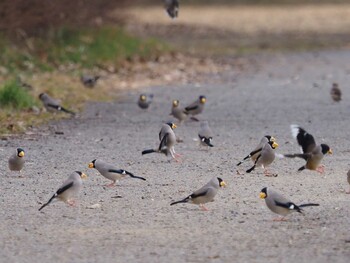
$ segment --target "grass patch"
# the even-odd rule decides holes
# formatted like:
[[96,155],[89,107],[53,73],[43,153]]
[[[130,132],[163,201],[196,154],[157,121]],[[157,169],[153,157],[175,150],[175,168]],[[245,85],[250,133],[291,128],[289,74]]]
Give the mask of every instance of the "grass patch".
[[121,29],[114,27],[103,27],[105,28],[83,29],[70,29],[64,28],[46,33],[44,37],[30,38],[26,39],[19,44],[14,44],[2,37],[0,41],[0,50],[4,50],[0,54],[1,65],[0,72],[7,73],[12,73],[18,71],[51,71],[58,68],[63,69],[66,65],[72,68],[72,64],[77,68],[90,68],[109,65],[118,67],[121,61],[137,56],[141,58],[147,59],[167,49],[166,45],[153,39],[147,39],[145,40],[131,36]]
[[6,82],[5,83],[1,88],[0,86],[0,108],[9,108],[19,110],[24,109],[28,109],[35,105],[35,101],[33,97],[28,93],[26,89],[22,87],[19,82],[15,80],[11,80]]

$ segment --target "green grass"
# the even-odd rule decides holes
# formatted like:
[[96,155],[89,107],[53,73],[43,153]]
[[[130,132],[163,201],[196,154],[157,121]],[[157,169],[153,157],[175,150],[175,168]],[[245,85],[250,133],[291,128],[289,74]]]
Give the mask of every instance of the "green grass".
[[4,85],[0,87],[0,109],[7,108],[19,110],[25,109],[29,109],[33,106],[35,105],[35,99],[17,82],[19,81],[13,80],[8,80]]
[[51,71],[61,66],[74,64],[78,67],[83,68],[90,68],[107,64],[117,67],[121,61],[137,56],[146,59],[163,51],[167,50],[165,45],[153,39],[148,39],[144,40],[131,36],[119,28],[113,27],[107,27],[96,29],[68,29],[64,28],[46,33],[45,36],[27,39],[20,43],[14,44],[2,37],[0,41],[0,61],[2,61],[2,68],[5,68],[8,73],[19,71]]

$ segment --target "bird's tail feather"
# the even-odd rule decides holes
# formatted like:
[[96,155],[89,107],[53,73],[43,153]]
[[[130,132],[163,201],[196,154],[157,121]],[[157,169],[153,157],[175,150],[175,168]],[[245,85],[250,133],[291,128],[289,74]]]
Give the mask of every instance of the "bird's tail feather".
[[57,194],[54,194],[49,200],[49,201],[41,206],[38,210],[39,211],[40,211],[45,207],[51,203],[54,198],[56,198]]
[[255,168],[257,166],[254,165],[249,169],[245,171],[248,173],[252,172]]
[[66,113],[73,115],[75,115],[75,113],[71,111],[64,108],[65,107],[60,107],[60,110]]
[[157,151],[153,149],[150,149],[142,151],[142,155],[148,154],[151,153],[157,152]]
[[315,206],[319,206],[319,204],[313,203],[305,203],[307,204],[303,204],[299,205],[300,208],[304,207]]
[[146,181],[146,179],[142,177],[133,175],[133,174],[127,171],[125,171],[131,178],[140,179]]
[[172,202],[170,205],[172,206],[173,205],[180,203],[186,203],[190,200],[189,199],[187,196],[186,198],[179,201]]

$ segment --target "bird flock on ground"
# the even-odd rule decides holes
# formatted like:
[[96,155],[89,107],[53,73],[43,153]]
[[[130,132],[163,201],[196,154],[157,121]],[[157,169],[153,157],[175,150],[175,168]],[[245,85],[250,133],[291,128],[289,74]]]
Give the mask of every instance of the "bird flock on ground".
[[[237,167],[243,165],[246,161],[251,160],[253,165],[244,172],[249,173],[253,172],[256,168],[263,167],[265,176],[277,176],[276,174],[270,173],[267,169],[274,161],[276,157],[281,158],[299,158],[304,160],[305,164],[297,170],[300,172],[306,169],[320,173],[324,173],[324,167],[321,163],[324,156],[328,154],[333,154],[331,148],[326,144],[317,144],[313,136],[300,126],[293,124],[290,126],[292,135],[296,140],[301,149],[301,153],[285,154],[283,155],[274,153],[278,145],[275,137],[268,135],[264,136],[253,150],[240,161],[236,165]],[[201,120],[197,117],[204,111],[207,100],[206,96],[200,95],[196,100],[184,107],[181,107],[179,100],[173,100],[170,115],[172,115],[176,121],[162,124],[159,134],[159,146],[154,149],[146,149],[142,151],[142,155],[153,153],[159,153],[169,157],[177,162],[181,162],[181,156],[175,152],[175,146],[178,140],[175,134],[174,129],[188,121],[200,122],[198,134],[199,145],[206,147],[208,150],[214,147],[212,142],[213,138],[213,133],[207,120]],[[273,212],[281,216],[273,220],[280,221],[286,220],[285,216],[294,211],[301,213],[303,207],[316,206],[320,204],[310,203],[297,205],[289,200],[277,191],[269,187],[264,187],[260,193],[260,198],[264,199],[268,208]],[[86,174],[80,171],[74,171],[63,183],[48,201],[39,208],[39,212],[54,200],[60,200],[72,206],[76,205],[74,199],[83,187],[82,179],[87,178]],[[213,201],[219,189],[227,185],[220,177],[213,177],[210,181],[200,188],[181,200],[172,202],[170,206],[181,203],[190,203],[199,205],[202,210],[209,210],[203,205]],[[117,168],[112,164],[107,163],[99,159],[94,159],[87,166],[96,169],[102,176],[112,182],[105,187],[114,187],[117,181],[127,177],[144,181],[147,179],[137,176],[126,170]],[[75,113],[61,106],[58,100],[54,99],[45,93],[41,93],[39,97],[45,109],[50,112],[61,112],[73,115],[74,117]],[[17,148],[15,153],[9,157],[8,163],[10,171],[18,171],[22,177],[21,172],[25,164],[25,151],[21,148]],[[146,111],[151,105],[154,98],[154,94],[140,94],[136,103],[141,109]],[[341,93],[338,84],[334,83],[330,93],[333,100],[337,102],[341,101]],[[99,77],[88,76],[81,77],[81,82],[89,88],[94,86]],[[350,185],[350,169],[346,177]],[[239,169],[236,173],[240,174]]]
[[[324,173],[324,166],[320,164],[323,158],[326,154],[332,154],[331,148],[326,144],[316,144],[315,138],[303,128],[292,123],[291,128],[292,136],[295,138],[301,149],[301,153],[278,155],[274,152],[278,145],[276,138],[268,134],[262,138],[257,146],[237,164],[237,167],[244,164],[246,161],[251,160],[253,165],[244,172],[251,173],[258,167],[263,167],[265,176],[278,176],[268,172],[267,167],[271,165],[277,156],[280,158],[301,158],[306,163],[297,170],[300,172],[306,169],[321,173]],[[153,153],[158,153],[169,156],[177,162],[181,162],[181,156],[175,152],[175,146],[178,140],[175,134],[174,129],[181,125],[186,121],[193,121],[200,122],[200,128],[198,132],[198,138],[199,144],[206,147],[207,149],[215,147],[212,143],[213,133],[207,120],[199,120],[197,116],[202,113],[205,107],[207,99],[205,95],[200,95],[195,101],[184,107],[180,107],[180,101],[176,99],[172,101],[171,115],[177,120],[177,124],[170,122],[162,124],[159,134],[159,146],[155,149],[146,149],[142,151],[142,155]],[[286,220],[285,216],[292,212],[302,212],[302,208],[312,206],[317,206],[320,204],[310,203],[297,205],[272,188],[268,187],[264,187],[260,193],[260,198],[264,199],[267,206],[271,211],[281,216],[274,220],[279,221]],[[80,171],[74,171],[63,183],[48,201],[39,208],[39,212],[54,200],[60,200],[72,206],[76,205],[74,199],[82,188],[83,184],[82,179],[87,178],[86,174]],[[186,197],[178,201],[173,201],[170,206],[181,203],[190,203],[199,205],[202,210],[209,210],[203,205],[213,201],[219,189],[227,185],[220,177],[214,177],[203,186]],[[99,159],[94,159],[87,166],[96,169],[102,176],[111,181],[111,183],[105,186],[110,187],[115,186],[116,182],[127,177],[145,181],[145,178],[137,176],[126,170],[117,168],[112,164],[107,163]],[[75,113],[61,106],[60,102],[45,93],[40,93],[39,98],[48,112],[62,112],[73,115],[74,117]],[[11,155],[8,161],[10,171],[18,171],[22,177],[21,172],[25,164],[25,151],[21,148],[17,148],[15,153]],[[179,2],[176,0],[164,0],[166,13],[172,18],[177,18],[179,10]],[[141,94],[138,99],[137,104],[143,110],[147,110],[153,102],[154,94]],[[93,88],[100,78],[99,76],[83,75],[80,79],[83,85],[88,88]],[[333,100],[338,103],[341,99],[341,91],[337,83],[333,83],[330,94]],[[347,180],[350,186],[350,169],[347,175]],[[237,170],[237,174],[241,173]]]

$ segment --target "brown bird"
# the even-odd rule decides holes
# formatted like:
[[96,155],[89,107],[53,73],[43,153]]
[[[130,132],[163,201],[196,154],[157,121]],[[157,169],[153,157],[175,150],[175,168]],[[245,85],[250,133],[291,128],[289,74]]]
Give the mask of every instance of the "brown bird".
[[342,92],[341,91],[339,87],[338,83],[333,83],[330,93],[330,94],[332,98],[335,102],[339,102],[341,99]]

